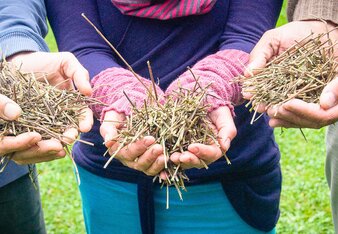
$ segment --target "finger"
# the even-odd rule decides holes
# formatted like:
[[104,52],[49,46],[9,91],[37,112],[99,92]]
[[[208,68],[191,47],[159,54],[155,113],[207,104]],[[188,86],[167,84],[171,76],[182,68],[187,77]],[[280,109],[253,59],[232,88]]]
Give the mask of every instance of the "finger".
[[[124,160],[133,161],[138,157],[139,157],[145,153],[148,149],[148,147],[149,147],[155,143],[155,138],[151,136],[147,136],[143,138],[122,148],[116,156],[116,158]],[[157,149],[159,145],[161,150],[162,148],[159,144],[156,149]],[[159,151],[162,152],[162,150]],[[150,155],[148,154],[147,154],[148,156]],[[156,152],[159,150],[155,151]]]
[[162,170],[159,174],[159,176],[162,181],[166,181],[169,177],[168,173],[167,172],[163,170],[163,172]]
[[247,71],[245,71],[244,75],[248,77],[253,75],[251,74],[253,74],[257,73],[256,69],[264,68],[270,59],[271,60],[274,56],[278,55],[278,50],[280,42],[277,36],[275,34],[278,32],[275,30],[270,30],[263,34],[262,38],[259,41],[251,52],[250,55],[249,63],[247,67]]
[[69,128],[71,129],[67,129],[64,133],[63,132],[62,139],[65,143],[70,145],[71,144],[76,140],[78,136],[78,132],[77,129],[73,128]]
[[320,106],[324,109],[326,110],[335,106],[338,104],[338,77],[337,77],[329,83],[323,90],[323,91],[320,97]]
[[186,151],[182,153],[180,157],[180,162],[182,169],[199,168],[203,168],[204,166],[201,161],[197,156],[192,153],[188,151]]
[[296,124],[289,122],[285,120],[274,118],[275,119],[270,119],[269,122],[269,126],[273,128],[279,127],[290,128],[302,128],[300,127]]
[[86,108],[82,110],[81,111],[81,115],[79,117],[79,128],[80,132],[84,132],[82,133],[88,132],[90,131],[93,125],[93,113],[91,109],[90,108]]
[[[220,148],[216,145],[215,144],[211,145],[207,145],[196,143],[189,145],[188,148],[189,152],[190,152],[199,158],[205,161],[205,163],[209,164],[215,161],[221,157],[222,156],[222,152]],[[231,139],[227,138],[227,142],[224,144],[227,144],[227,147],[230,147],[230,140]]]
[[157,144],[156,144],[147,149],[145,153],[140,156],[139,157],[135,166],[136,171],[137,170],[144,171],[148,170],[151,166],[153,164],[154,164],[158,157],[163,154],[163,149],[161,145]]
[[[66,154],[65,150],[64,150],[57,152],[53,152],[43,155],[38,156],[31,158],[19,158],[19,159],[15,157],[11,159],[17,164],[20,165],[34,164],[36,163],[47,162],[55,160],[64,158],[66,155]],[[24,152],[22,152],[22,154],[27,154]]]
[[262,113],[267,111],[268,107],[269,106],[265,103],[256,103],[255,101],[253,102],[254,110],[252,110],[258,113]]
[[[288,128],[294,127],[299,128],[319,128],[323,126],[324,116],[319,116],[315,112],[310,115],[300,111],[301,107],[303,111],[305,110],[310,112],[314,110],[313,108],[320,109],[319,105],[311,103],[306,103],[300,100],[295,99],[282,105],[282,106],[269,109],[268,114],[271,118],[269,123],[271,127],[278,127],[282,125],[279,125],[285,123]],[[288,109],[296,108],[294,113]]]
[[118,135],[117,128],[121,127],[122,126],[122,122],[125,118],[123,114],[120,114],[115,111],[109,111],[104,114],[105,116],[100,128],[100,133],[104,140],[107,147],[110,147],[115,143],[111,141]]
[[21,151],[27,149],[28,149],[33,146],[38,142],[41,141],[41,135],[35,132],[31,132],[27,133],[24,133],[17,136],[11,136],[0,138],[0,156],[11,153],[17,151]]
[[60,68],[61,70],[61,74],[65,74],[66,78],[69,78],[74,81],[75,86],[76,86],[80,93],[87,96],[91,96],[92,92],[92,89],[89,80],[89,75],[88,71],[84,68],[72,53],[66,52],[62,52],[62,59]]
[[280,127],[280,124],[284,123],[286,124],[288,128],[295,127],[311,127],[312,123],[301,115],[298,115],[292,112],[285,109],[285,103],[284,105],[277,107],[270,108],[267,112],[267,113],[271,119],[269,121],[269,125],[272,127]]
[[17,104],[13,101],[5,96],[0,94],[0,118],[2,118],[8,120],[13,120],[17,119],[20,115],[22,111],[18,104]]
[[165,162],[164,155],[159,155],[153,164],[151,164],[151,165],[148,169],[144,171],[145,174],[149,176],[154,176],[160,174],[162,170],[163,170],[165,166]]
[[49,140],[45,140],[37,142],[35,145],[28,149],[24,151],[19,151],[14,153],[13,156],[13,160],[21,162],[26,162],[33,163],[40,160],[38,158],[45,157],[55,154],[53,155],[58,155],[59,152],[63,151],[63,147],[60,141],[59,141],[55,139],[51,139]]
[[231,141],[237,134],[237,130],[234,123],[232,115],[228,107],[224,106],[212,111],[209,115],[211,120],[214,124],[217,129],[218,133],[218,138],[221,149],[224,152],[228,150],[230,146],[229,145],[229,140]]
[[313,124],[312,128],[319,128],[333,123],[337,121],[338,119],[338,106],[333,107],[327,110],[322,109],[318,104],[310,103],[306,103],[302,101],[297,99],[293,99],[283,105],[283,108],[287,111],[291,112],[296,115],[300,117],[301,119],[305,119],[312,122]]
[[180,163],[180,159],[181,153],[177,152],[174,152],[171,156],[170,154],[170,159],[174,164],[178,165]]

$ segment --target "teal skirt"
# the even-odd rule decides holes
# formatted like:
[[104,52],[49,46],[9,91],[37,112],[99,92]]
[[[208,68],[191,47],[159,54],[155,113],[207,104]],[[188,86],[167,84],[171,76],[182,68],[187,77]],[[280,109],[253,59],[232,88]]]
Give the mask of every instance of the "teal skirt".
[[[167,192],[165,187],[155,186],[154,191],[155,213],[155,233],[162,234],[170,233],[179,234],[200,234],[204,233],[213,234],[225,233],[232,234],[251,234],[266,233],[258,230],[250,226],[245,222],[241,218],[234,209],[227,198],[219,182],[215,182],[206,184],[189,186],[187,192],[183,192],[183,201],[181,201],[174,187],[169,187],[169,209],[166,209],[167,197]],[[79,174],[81,179],[81,183],[79,187],[82,199],[83,210],[86,228],[88,234],[141,234],[141,228],[136,184],[104,178],[91,173],[83,168],[79,167]],[[276,233],[274,228],[268,234]]]

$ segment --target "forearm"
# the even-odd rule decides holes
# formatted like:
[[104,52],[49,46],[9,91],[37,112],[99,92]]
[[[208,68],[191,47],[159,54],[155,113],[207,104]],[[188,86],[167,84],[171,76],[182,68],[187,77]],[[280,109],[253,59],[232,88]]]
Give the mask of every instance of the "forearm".
[[81,1],[81,5],[78,0],[73,0],[63,1],[62,5],[58,1],[50,0],[45,0],[46,4],[48,16],[51,25],[60,51],[68,51],[74,53],[81,63],[89,71],[91,79],[92,78],[99,73],[104,70],[111,67],[120,67],[115,60],[112,51],[105,41],[101,38],[91,25],[89,25],[81,15],[83,12],[88,17],[99,30],[103,31],[100,26],[101,25],[97,7],[97,1],[91,0]]
[[276,1],[266,0],[251,1],[241,0],[231,0],[228,18],[226,26],[220,40],[220,50],[229,49],[234,49],[243,51],[249,53],[264,33],[266,31],[275,27],[280,11],[282,3],[282,0],[274,0]]
[[[114,67],[105,70],[101,72],[92,79],[92,83],[94,91],[93,93],[93,97],[96,98],[106,104],[108,106],[96,105],[92,106],[94,113],[99,119],[103,120],[106,112],[113,110],[119,113],[124,113],[122,114],[128,115],[131,113],[133,104],[136,108],[141,108],[145,101],[148,101],[149,94],[148,89],[150,92],[152,85],[151,81],[142,77],[138,76],[138,80],[133,73],[128,70],[121,68]],[[163,92],[156,84],[156,91],[160,99],[163,95]],[[139,78],[143,84],[140,83]],[[124,96],[128,94],[128,97]],[[132,104],[129,102],[130,100]]]
[[2,55],[0,59],[7,57],[19,52],[28,51],[48,51],[48,47],[44,41],[44,37],[47,33],[48,26],[47,28],[45,5],[43,0],[33,0],[29,1],[15,0],[8,1],[0,0],[0,47]]
[[[281,5],[281,1],[256,1],[232,0],[230,4],[227,23],[223,33],[220,39],[220,52],[209,56],[198,62],[192,69],[195,74],[199,79],[200,85],[205,87],[210,85],[209,90],[211,95],[207,101],[211,106],[210,111],[221,106],[228,106],[231,110],[233,105],[238,105],[242,101],[240,85],[231,81],[236,76],[243,74],[244,68],[247,63],[249,58],[249,53],[264,32],[269,29],[275,26],[279,13]],[[195,81],[190,72],[186,72],[168,88],[168,92],[177,89],[179,84],[185,87],[193,88]]]
[[[210,107],[208,111],[210,112],[222,106],[228,106],[234,115],[233,106],[240,104],[241,99],[240,87],[238,83],[230,82],[233,78],[243,73],[244,67],[248,61],[249,55],[243,51],[235,50],[222,50],[203,59],[193,66],[192,71],[198,79],[199,85],[203,88],[208,87],[208,94],[209,94],[205,100],[209,105]],[[189,70],[181,75],[178,79],[169,86],[166,92],[171,93],[176,90],[181,86],[190,90],[194,88],[196,81]]]

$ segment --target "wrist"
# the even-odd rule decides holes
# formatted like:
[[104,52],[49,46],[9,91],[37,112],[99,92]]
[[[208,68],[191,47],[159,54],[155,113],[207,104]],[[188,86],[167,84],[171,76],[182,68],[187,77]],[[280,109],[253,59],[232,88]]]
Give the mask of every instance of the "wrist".
[[[327,32],[338,33],[338,29],[337,27],[338,25],[333,22],[328,20],[314,19],[308,19],[304,20],[300,20],[299,22],[301,22],[305,23],[310,26],[314,33],[325,33]],[[296,20],[295,22],[297,22]]]
[[30,54],[35,53],[35,51],[22,51],[24,52],[19,52],[7,57],[6,56],[6,61],[11,62],[15,62],[22,59],[23,58]]

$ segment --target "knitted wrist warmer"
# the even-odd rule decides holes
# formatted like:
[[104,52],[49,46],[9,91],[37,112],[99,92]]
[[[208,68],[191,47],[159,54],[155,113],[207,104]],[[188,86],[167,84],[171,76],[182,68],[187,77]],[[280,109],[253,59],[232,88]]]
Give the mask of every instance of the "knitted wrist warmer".
[[[130,71],[123,68],[113,67],[114,68],[109,68],[101,72],[93,78],[91,82],[94,90],[93,97],[108,105],[105,107],[101,105],[95,105],[91,107],[96,117],[97,117],[102,121],[106,112],[109,111],[114,110],[120,113],[124,113],[125,115],[129,115],[132,109],[132,105],[124,94],[123,91],[127,94],[129,98],[136,107],[139,108],[144,104],[144,100],[147,100],[148,96],[148,92],[144,86],[137,79]],[[143,83],[152,90],[152,85],[150,80],[140,77]],[[163,96],[163,91],[156,85],[157,93],[160,97]]]
[[[195,64],[192,69],[193,73],[197,78],[201,87],[205,87],[211,84],[208,90],[208,94],[209,94],[205,100],[210,106],[209,112],[214,110],[221,106],[228,106],[234,116],[234,110],[233,105],[238,105],[242,101],[241,88],[238,83],[231,83],[231,80],[235,77],[243,73],[245,65],[248,63],[249,58],[249,54],[238,50],[224,50],[218,52],[215,54],[208,56]],[[179,86],[192,90],[195,85],[195,80],[190,71],[186,71],[167,88],[166,95],[169,95],[179,88]]]

